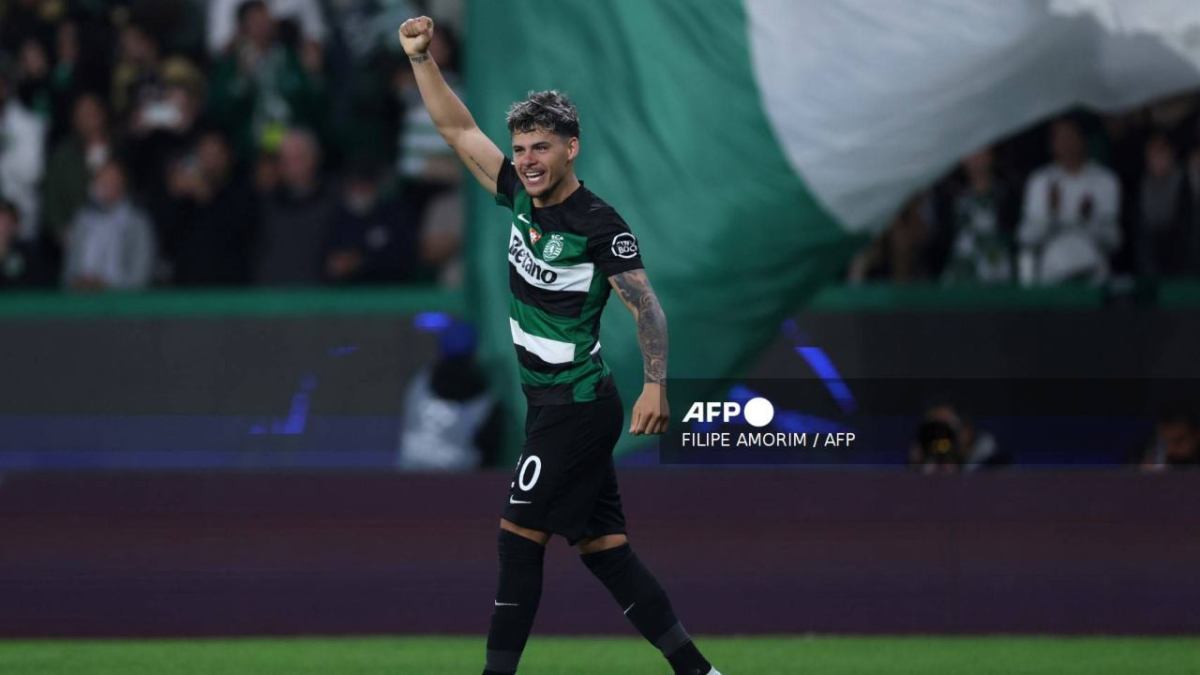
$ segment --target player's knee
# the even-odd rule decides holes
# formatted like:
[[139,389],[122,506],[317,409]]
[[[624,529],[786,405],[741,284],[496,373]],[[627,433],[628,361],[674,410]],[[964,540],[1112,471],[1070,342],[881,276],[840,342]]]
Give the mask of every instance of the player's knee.
[[632,562],[634,557],[631,547],[627,543],[620,545],[589,553],[582,553],[581,559],[589,570],[598,578],[606,582],[611,579],[621,576]]
[[628,537],[624,534],[611,534],[583,540],[578,545],[578,549],[581,554],[588,554],[595,553],[619,547],[628,543]]
[[500,528],[502,532],[506,531],[540,545],[544,546],[547,542],[549,538],[549,533],[537,530],[522,527],[506,519],[502,518],[500,521]]
[[545,547],[537,542],[507,530],[503,529],[499,531],[497,540],[499,556],[502,562],[540,562],[544,556]]

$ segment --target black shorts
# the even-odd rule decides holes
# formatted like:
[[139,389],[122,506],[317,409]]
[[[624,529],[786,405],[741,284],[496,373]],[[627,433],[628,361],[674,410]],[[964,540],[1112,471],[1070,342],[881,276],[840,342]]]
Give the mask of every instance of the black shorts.
[[503,513],[504,518],[522,527],[563,535],[572,546],[581,540],[609,534],[625,533],[625,521],[619,494],[612,453],[621,433],[624,419],[622,401],[615,395],[590,402],[529,407],[526,422],[526,437],[521,457],[516,467]]

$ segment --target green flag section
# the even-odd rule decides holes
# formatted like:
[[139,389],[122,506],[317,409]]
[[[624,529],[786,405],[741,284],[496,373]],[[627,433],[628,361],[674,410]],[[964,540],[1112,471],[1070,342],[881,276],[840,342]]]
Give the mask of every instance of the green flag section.
[[1200,3],[1193,0],[922,0],[907,2],[870,0],[748,0],[745,4],[754,68],[765,110],[792,166],[844,226],[855,231],[877,229],[913,190],[936,179],[956,159],[997,138],[1070,106],[1082,104],[1099,109],[1120,109],[1200,84]]
[[[1200,82],[1182,25],[1200,26],[1200,4],[1161,0],[1178,10],[1174,25],[1128,5],[1155,7],[1163,3],[1125,3],[1114,0],[1053,0],[880,2],[876,0],[605,0],[526,0],[469,4],[468,102],[480,126],[502,149],[510,147],[503,117],[508,106],[532,90],[558,88],[573,97],[583,121],[577,173],[590,189],[618,209],[639,238],[643,259],[670,321],[670,377],[715,378],[738,372],[773,337],[780,321],[840,269],[868,233],[881,227],[910,191],[931,180],[972,149],[1075,102],[1102,107],[1128,106]],[[484,191],[472,188],[468,242],[469,294],[480,321],[485,362],[518,421],[523,411],[508,320],[507,244],[510,218]],[[605,315],[600,342],[628,406],[641,388],[641,359],[631,318],[615,298]]]
[[[570,95],[580,110],[582,128],[577,173],[586,185],[620,212],[637,235],[648,274],[664,306],[670,325],[670,376],[715,377],[735,369],[771,337],[783,314],[838,267],[853,245],[807,191],[782,152],[765,117],[752,73],[744,12],[739,3],[723,0],[704,3],[702,12],[690,1],[565,2],[549,0],[511,3],[476,3],[470,6],[468,78],[469,105],[484,131],[503,148],[510,146],[503,116],[510,103],[537,89],[557,88]],[[473,274],[472,288],[491,374],[505,373],[511,401],[519,401],[508,318],[506,255],[509,219],[482,190],[473,190],[469,260]],[[641,358],[630,313],[613,297],[601,328],[602,355],[613,369],[626,404],[631,404],[641,387]]]

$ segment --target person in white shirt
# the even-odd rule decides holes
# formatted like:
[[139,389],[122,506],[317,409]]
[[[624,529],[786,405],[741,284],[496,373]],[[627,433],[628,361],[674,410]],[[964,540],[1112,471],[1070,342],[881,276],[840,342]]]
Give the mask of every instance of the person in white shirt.
[[[298,25],[305,41],[320,45],[326,41],[327,27],[321,11],[319,0],[265,0],[265,4],[272,17],[277,20],[294,20]],[[236,36],[238,20],[244,0],[208,0],[207,9],[207,44],[210,54],[215,56],[221,54],[231,47]]]
[[137,289],[146,287],[150,282],[157,251],[152,224],[144,213],[131,203],[127,195],[125,168],[111,159],[99,169],[92,180],[90,201],[76,215],[68,233],[63,274],[64,285],[72,290]]
[[1110,274],[1109,258],[1121,245],[1121,232],[1119,227],[1120,189],[1118,180],[1113,172],[1088,158],[1083,136],[1078,124],[1070,118],[1061,118],[1051,126],[1051,146],[1054,162],[1034,172],[1026,184],[1022,219],[1016,236],[1021,248],[1018,264],[1020,280],[1025,285],[1053,284],[1068,281],[1104,282]]
[[39,219],[38,187],[44,171],[46,123],[34,113],[26,108],[16,97],[15,84],[10,74],[3,70],[0,63],[0,196],[13,202],[22,216],[19,228],[18,238],[27,241],[36,238]]

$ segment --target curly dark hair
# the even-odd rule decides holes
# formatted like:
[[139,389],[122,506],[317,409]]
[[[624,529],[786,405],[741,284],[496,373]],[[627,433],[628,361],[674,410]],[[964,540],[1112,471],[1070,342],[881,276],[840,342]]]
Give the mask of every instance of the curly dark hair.
[[527,132],[539,129],[548,130],[568,138],[580,136],[580,128],[578,112],[575,106],[566,95],[556,90],[531,91],[526,99],[513,103],[507,112],[506,121],[510,133]]

